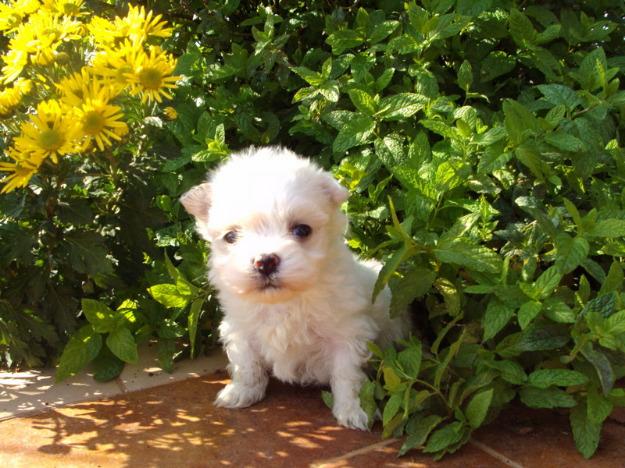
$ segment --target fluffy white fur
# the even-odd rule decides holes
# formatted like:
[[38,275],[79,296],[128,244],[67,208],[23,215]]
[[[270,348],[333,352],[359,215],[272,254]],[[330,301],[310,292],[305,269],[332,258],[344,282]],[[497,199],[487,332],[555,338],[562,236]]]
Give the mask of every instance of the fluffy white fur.
[[[368,358],[367,341],[374,340],[383,345],[401,337],[407,329],[405,319],[389,319],[390,290],[385,289],[371,305],[371,294],[379,269],[378,263],[358,261],[343,241],[348,220],[338,207],[349,195],[328,173],[283,147],[249,148],[233,156],[209,176],[209,181],[190,190],[180,199],[186,209],[196,217],[198,230],[211,245],[209,278],[218,291],[224,314],[219,330],[229,361],[232,380],[217,396],[215,405],[233,408],[246,407],[264,398],[269,372],[284,382],[330,384],[334,398],[333,413],[342,426],[367,429],[367,417],[359,403],[358,393],[364,378],[362,367]],[[282,260],[269,280],[260,276],[253,266],[254,260],[263,254],[275,254]],[[291,230],[298,224],[310,225],[312,232],[305,240],[295,236]],[[236,241],[228,244],[223,236],[230,231],[236,232]]]

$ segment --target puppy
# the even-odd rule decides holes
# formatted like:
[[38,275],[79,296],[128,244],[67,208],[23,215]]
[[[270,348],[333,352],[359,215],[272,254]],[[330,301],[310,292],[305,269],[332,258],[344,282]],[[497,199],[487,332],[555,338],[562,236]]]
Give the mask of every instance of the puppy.
[[208,181],[193,188],[182,196],[181,203],[196,219],[198,231],[211,245],[208,277],[217,290],[225,316],[218,330],[228,357],[232,381],[219,392],[215,404],[222,407],[235,408],[247,407],[264,398],[270,372],[284,382],[307,384],[330,384],[334,399],[333,413],[341,426],[366,430],[368,426],[367,414],[360,408],[359,391],[365,377],[362,368],[369,356],[366,342],[375,340],[382,346],[402,337],[409,329],[406,319],[389,319],[390,291],[386,287],[371,304],[372,291],[379,269],[379,263],[358,261],[343,241],[348,222],[339,207],[348,198],[348,191],[313,163],[282,147],[249,148],[235,155],[209,175]]

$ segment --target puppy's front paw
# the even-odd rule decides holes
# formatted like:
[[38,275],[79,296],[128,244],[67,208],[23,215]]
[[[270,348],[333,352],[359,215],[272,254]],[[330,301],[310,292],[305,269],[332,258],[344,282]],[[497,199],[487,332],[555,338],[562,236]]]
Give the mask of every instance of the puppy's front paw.
[[340,425],[350,428],[368,431],[368,416],[360,406],[358,399],[347,404],[334,404],[333,413]]
[[218,394],[214,402],[216,406],[228,408],[242,408],[247,407],[263,399],[265,392],[265,386],[247,386],[237,383],[230,383],[225,386]]

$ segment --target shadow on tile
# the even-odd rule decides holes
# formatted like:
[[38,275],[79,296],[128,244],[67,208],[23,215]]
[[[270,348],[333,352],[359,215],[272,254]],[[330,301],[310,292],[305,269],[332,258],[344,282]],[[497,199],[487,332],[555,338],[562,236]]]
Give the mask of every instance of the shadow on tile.
[[266,400],[253,407],[243,410],[230,410],[215,408],[212,403],[216,393],[225,383],[226,375],[222,373],[127,394],[99,401],[79,403],[27,418],[9,420],[2,423],[3,438],[0,442],[0,461],[6,456],[17,463],[58,463],[61,459],[76,462],[90,454],[95,455],[91,462],[106,454],[106,464],[144,466],[186,464],[234,466],[254,465],[291,466],[295,459],[298,463],[333,457],[379,441],[379,434],[348,430],[337,426],[330,412],[319,399],[319,388],[294,388],[272,382]]

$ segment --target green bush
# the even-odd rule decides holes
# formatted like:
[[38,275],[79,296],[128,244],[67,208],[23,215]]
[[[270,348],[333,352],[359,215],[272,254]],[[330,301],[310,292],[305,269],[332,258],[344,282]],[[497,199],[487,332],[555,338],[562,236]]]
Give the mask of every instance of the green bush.
[[[137,362],[137,343],[158,336],[162,366],[171,370],[172,356],[184,349],[175,343],[191,329],[191,353],[195,352],[195,332],[202,305],[211,295],[205,283],[199,288],[186,283],[185,276],[204,278],[205,250],[187,234],[176,244],[187,259],[174,268],[164,256],[158,241],[171,229],[171,218],[159,208],[168,203],[163,190],[178,183],[157,171],[165,161],[161,155],[176,150],[162,121],[175,116],[173,110],[159,106],[179,77],[172,75],[177,60],[159,47],[173,32],[164,20],[141,8],[90,10],[81,2],[33,2],[0,4],[0,54],[4,65],[0,74],[0,126],[2,130],[0,170],[7,173],[0,186],[0,356],[0,367],[52,365],[67,342],[56,374],[59,379],[75,374],[93,360],[96,379],[115,379],[126,362]],[[172,281],[189,301],[191,313],[181,316],[181,299],[172,307],[159,285],[146,289],[159,281],[166,284]],[[198,347],[212,344],[213,327],[201,334]]]
[[[346,206],[352,222],[349,245],[363,255],[386,260],[374,294],[388,283],[393,292],[392,314],[412,304],[420,333],[395,349],[371,349],[376,371],[360,393],[363,406],[372,417],[380,407],[385,436],[407,436],[400,453],[418,447],[438,458],[466,444],[473,430],[492,420],[515,397],[531,408],[568,408],[575,443],[586,458],[593,454],[599,443],[602,424],[615,405],[625,405],[625,391],[613,384],[625,374],[625,302],[622,261],[625,254],[625,153],[622,140],[625,94],[619,83],[625,71],[624,10],[621,1],[573,2],[532,2],[447,0],[415,2],[367,2],[361,7],[320,2],[268,2],[256,7],[234,0],[182,3],[169,13],[177,27],[167,46],[180,52],[176,74],[184,76],[174,97],[177,119],[157,122],[141,198],[145,212],[154,212],[161,222],[137,219],[135,210],[113,219],[129,219],[118,242],[129,255],[123,270],[133,277],[133,289],[96,285],[97,289],[69,292],[68,299],[82,297],[82,312],[96,334],[73,336],[60,365],[77,356],[66,369],[74,373],[96,356],[101,369],[113,369],[110,351],[130,337],[116,337],[114,323],[129,307],[136,318],[130,340],[158,336],[163,362],[170,367],[173,355],[186,349],[186,335],[194,348],[212,344],[218,311],[202,272],[206,254],[176,200],[180,194],[203,178],[206,171],[234,150],[250,145],[283,144],[331,169],[352,194]],[[1,283],[3,296],[15,286],[10,277]],[[54,315],[51,305],[42,306],[40,317]],[[17,243],[2,232],[4,246]],[[3,206],[4,219],[15,219]],[[161,253],[166,247],[172,261]]]

